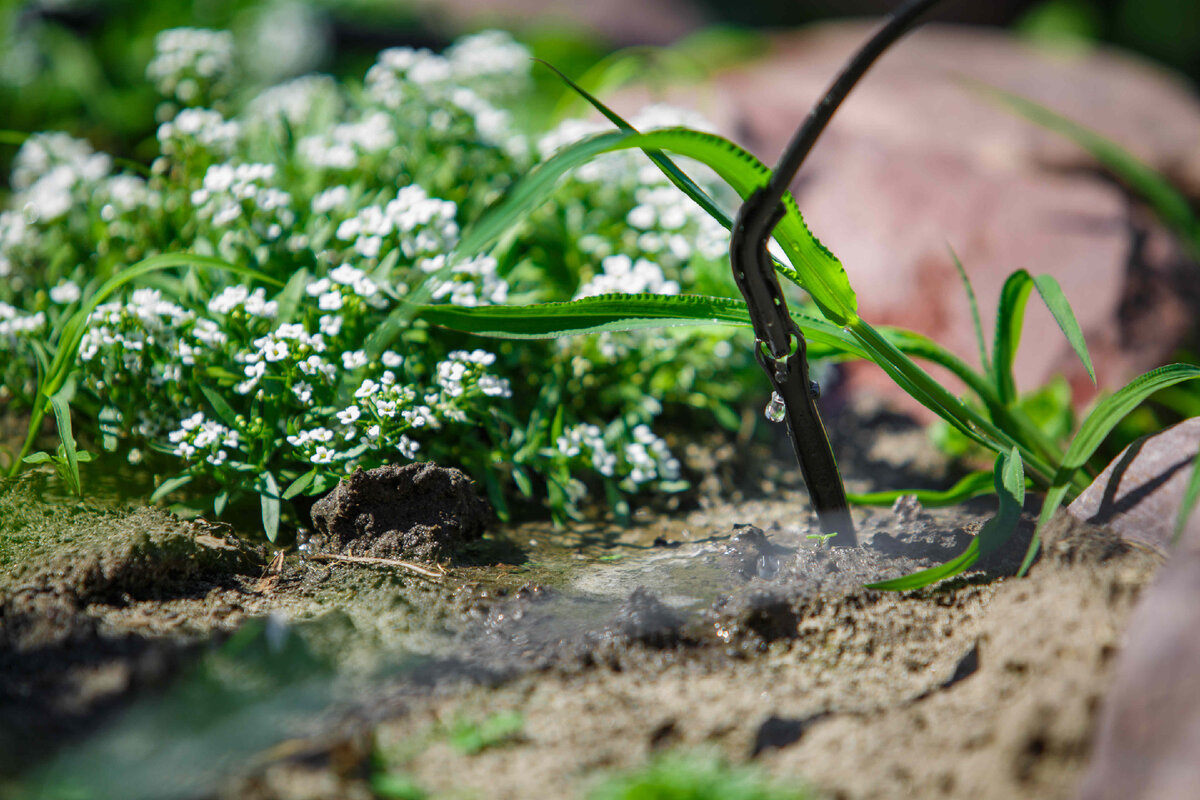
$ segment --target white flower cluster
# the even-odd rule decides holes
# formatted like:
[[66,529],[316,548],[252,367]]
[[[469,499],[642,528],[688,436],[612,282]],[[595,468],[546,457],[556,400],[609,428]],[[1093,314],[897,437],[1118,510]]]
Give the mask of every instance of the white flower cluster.
[[360,156],[382,153],[391,149],[398,143],[393,125],[387,114],[377,111],[365,113],[358,121],[335,124],[327,131],[303,137],[297,144],[297,152],[301,160],[312,167],[336,170],[352,170],[358,167]]
[[447,299],[451,304],[468,307],[506,303],[509,289],[509,283],[498,275],[498,264],[492,256],[484,255],[455,263],[450,268],[448,277],[444,276],[447,260],[445,253],[419,261],[420,270],[431,275],[429,279],[432,290],[431,297],[435,300]]
[[211,98],[232,82],[235,55],[233,35],[229,32],[192,28],[177,28],[160,32],[155,38],[155,55],[147,67],[147,77],[163,96],[175,99],[184,105],[191,105]]
[[168,441],[175,446],[174,454],[187,460],[195,460],[202,457],[211,465],[220,466],[227,461],[231,451],[236,452],[240,442],[239,433],[213,420],[206,419],[203,412],[197,412],[179,423],[179,427],[168,434]]
[[633,484],[640,485],[658,480],[678,480],[680,473],[680,465],[671,453],[665,441],[655,435],[646,424],[635,426],[633,433],[634,441],[625,445],[623,452],[624,458],[630,469],[628,477]]
[[556,439],[556,446],[560,454],[570,458],[584,457],[598,473],[606,477],[614,477],[617,464],[617,456],[609,450],[599,426],[587,422],[566,428],[561,436]]
[[479,349],[472,351],[454,351],[448,354],[447,359],[438,363],[436,369],[437,381],[444,395],[453,398],[463,397],[473,386],[488,397],[511,397],[511,387],[508,380],[487,373],[483,369],[494,364],[496,358],[494,354]]
[[194,348],[180,337],[181,327],[195,319],[194,313],[164,299],[157,289],[137,289],[126,303],[110,302],[99,306],[88,316],[88,323],[79,347],[79,359],[85,363],[100,359],[109,369],[118,365],[129,377],[148,375],[151,385],[180,380],[181,366],[195,364]]
[[25,314],[7,303],[0,302],[0,337],[8,339],[10,343],[17,338],[26,337],[43,333],[46,327],[46,317],[44,313],[39,311],[32,314]]
[[285,120],[293,130],[303,130],[316,121],[316,117],[325,114],[332,116],[341,110],[342,104],[337,85],[332,77],[325,75],[305,75],[268,88],[247,103],[243,115],[249,119],[267,121]]
[[612,293],[623,293],[630,294],[647,293],[671,295],[679,294],[680,288],[678,282],[666,279],[661,268],[647,259],[639,258],[636,262],[627,255],[618,254],[604,258],[601,264],[602,272],[587,283],[581,286],[575,295],[575,299]]
[[88,143],[65,133],[36,133],[23,143],[14,160],[11,180],[15,193],[13,205],[20,208],[28,221],[45,224],[60,219],[77,203],[81,202],[111,170],[112,162],[108,154],[96,153]]
[[156,133],[161,153],[165,156],[186,157],[198,151],[205,152],[222,159],[231,157],[236,150],[242,133],[241,125],[236,120],[227,120],[220,112],[205,108],[188,108],[179,112],[174,119],[160,125]]
[[582,459],[590,463],[595,470],[605,477],[615,477],[620,466],[626,474],[626,480],[635,487],[661,480],[674,481],[680,477],[680,464],[671,453],[665,441],[658,437],[644,424],[636,425],[632,432],[632,439],[619,448],[619,455],[611,450],[600,427],[596,425],[584,423],[566,428],[555,442],[557,452],[569,459]]
[[461,40],[440,56],[424,49],[394,48],[383,51],[366,75],[365,87],[369,98],[380,105],[399,113],[411,124],[424,124],[436,131],[447,131],[455,122],[449,109],[456,109],[470,119],[481,140],[515,154],[525,147],[522,138],[512,132],[509,113],[495,106],[496,101],[519,91],[528,85],[530,57],[528,50],[501,31],[488,31]]
[[289,193],[271,184],[276,174],[275,164],[241,164],[221,163],[210,166],[205,174],[201,188],[192,193],[191,201],[200,219],[208,219],[219,228],[225,228],[244,218],[263,239],[274,242],[295,224],[295,215],[291,208],[292,198]]
[[459,228],[455,218],[458,207],[452,202],[430,197],[421,186],[414,184],[401,188],[394,199],[381,206],[366,206],[354,216],[342,222],[336,229],[336,239],[351,243],[354,251],[361,257],[371,259],[379,257],[386,243],[396,245],[405,257],[410,260],[449,251],[458,242]]
[[38,233],[26,219],[23,212],[14,210],[0,211],[0,278],[9,278],[13,273],[13,263],[36,251],[39,237]]
[[242,285],[227,286],[220,294],[210,300],[207,306],[209,313],[227,315],[236,310],[240,310],[251,317],[274,318],[278,310],[278,302],[274,300],[266,301],[265,290],[260,287],[251,292],[248,288]]

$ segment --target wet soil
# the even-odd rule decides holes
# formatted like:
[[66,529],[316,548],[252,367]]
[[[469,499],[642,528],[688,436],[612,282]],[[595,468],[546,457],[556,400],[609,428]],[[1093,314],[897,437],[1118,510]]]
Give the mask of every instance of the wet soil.
[[[1072,796],[1087,760],[1099,706],[1129,611],[1160,560],[1084,523],[1060,521],[1028,579],[1012,579],[1030,530],[974,572],[931,590],[900,594],[869,591],[863,584],[940,563],[963,549],[991,511],[986,500],[942,511],[904,502],[893,509],[856,511],[861,548],[826,548],[795,477],[779,454],[732,465],[719,448],[692,448],[691,468],[714,479],[672,511],[641,511],[627,528],[598,521],[558,530],[542,522],[499,527],[459,549],[440,580],[380,565],[283,558],[236,537],[227,526],[178,520],[157,509],[108,510],[85,504],[41,504],[48,478],[36,476],[0,487],[0,796],[337,798],[374,797],[380,776],[403,776],[436,797],[583,797],[605,775],[675,750],[715,752],[836,798]],[[840,425],[851,489],[939,481],[946,470],[910,423],[858,409],[859,426]]]

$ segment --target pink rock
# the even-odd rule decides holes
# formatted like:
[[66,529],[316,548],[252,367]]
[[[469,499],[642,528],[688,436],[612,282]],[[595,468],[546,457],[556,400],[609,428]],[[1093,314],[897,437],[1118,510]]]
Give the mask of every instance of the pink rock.
[[1124,450],[1069,507],[1068,511],[1078,519],[1110,527],[1124,538],[1152,548],[1166,555],[1176,547],[1200,554],[1200,504],[1194,509],[1183,529],[1178,544],[1173,546],[1175,525],[1197,453],[1200,449],[1200,416],[1186,420],[1155,435],[1140,438]]
[[566,3],[553,0],[419,0],[416,4],[423,13],[437,20],[444,20],[452,30],[460,30],[464,27],[496,26],[515,31],[547,28],[557,26],[591,31],[615,44],[624,45],[642,44],[665,45],[701,27],[707,21],[695,4],[684,0],[608,0],[604,2]]

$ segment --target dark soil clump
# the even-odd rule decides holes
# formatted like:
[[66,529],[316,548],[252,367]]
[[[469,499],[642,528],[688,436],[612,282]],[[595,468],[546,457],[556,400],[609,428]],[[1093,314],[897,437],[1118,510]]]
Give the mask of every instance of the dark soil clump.
[[452,555],[463,545],[479,539],[492,516],[490,507],[475,494],[474,485],[463,472],[429,463],[403,465],[389,465],[366,471],[359,470],[344,480],[329,494],[313,506],[311,516],[325,550],[345,555],[432,561]]

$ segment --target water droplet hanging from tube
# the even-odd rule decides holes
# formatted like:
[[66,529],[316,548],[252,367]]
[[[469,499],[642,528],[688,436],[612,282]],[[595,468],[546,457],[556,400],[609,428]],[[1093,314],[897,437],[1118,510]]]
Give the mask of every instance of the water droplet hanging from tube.
[[786,406],[783,400],[777,392],[773,392],[771,398],[764,411],[765,417],[770,421],[775,422],[779,422],[783,421],[786,413]]

